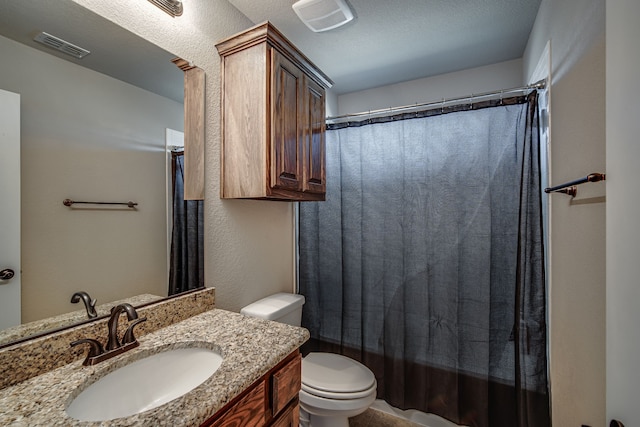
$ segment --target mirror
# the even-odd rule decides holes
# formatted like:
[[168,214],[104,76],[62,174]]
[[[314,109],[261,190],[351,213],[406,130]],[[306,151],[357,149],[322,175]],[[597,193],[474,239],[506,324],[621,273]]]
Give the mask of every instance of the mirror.
[[[3,53],[0,69],[0,89],[20,94],[20,101],[21,291],[22,323],[48,319],[72,311],[82,312],[81,322],[87,319],[82,301],[72,305],[71,298],[76,291],[85,291],[108,311],[110,301],[128,300],[140,295],[139,304],[167,295],[170,209],[168,163],[171,156],[166,147],[167,129],[182,131],[184,126],[183,93],[184,73],[170,62],[175,56],[69,0],[46,2],[39,0],[0,0],[0,49]],[[75,45],[91,51],[82,60],[32,41],[42,31]],[[136,202],[135,208],[116,205],[63,205],[63,199],[104,202]],[[62,326],[55,323],[44,328]]]

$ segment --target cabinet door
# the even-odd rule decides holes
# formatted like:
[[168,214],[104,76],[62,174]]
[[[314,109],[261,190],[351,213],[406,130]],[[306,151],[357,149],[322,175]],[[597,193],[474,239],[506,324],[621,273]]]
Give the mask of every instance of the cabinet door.
[[272,413],[274,416],[290,403],[292,400],[296,399],[301,388],[301,355],[300,354],[272,375]]
[[296,403],[291,405],[278,417],[274,421],[271,427],[297,427],[300,425],[299,414],[299,406],[296,400]]
[[303,141],[304,155],[303,173],[304,173],[303,191],[308,192],[324,194],[326,192],[325,171],[325,92],[323,88],[308,78],[305,78],[305,121],[303,125],[304,143]]
[[272,66],[271,109],[272,113],[271,146],[270,153],[271,157],[270,180],[271,188],[302,191],[302,161],[303,155],[301,122],[304,108],[303,99],[303,73],[299,68],[274,49],[270,49],[271,53]]
[[234,405],[221,416],[213,421],[207,421],[199,427],[211,426],[209,427],[261,427],[265,425],[265,401],[266,397],[265,390],[265,383],[262,381],[251,389],[239,402]]

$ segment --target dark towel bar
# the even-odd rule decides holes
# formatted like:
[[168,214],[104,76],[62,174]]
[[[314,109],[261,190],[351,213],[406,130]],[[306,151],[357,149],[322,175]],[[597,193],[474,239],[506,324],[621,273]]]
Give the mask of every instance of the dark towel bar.
[[567,194],[575,197],[577,193],[577,187],[575,186],[588,182],[596,182],[601,181],[606,179],[606,175],[603,173],[592,173],[585,177],[553,187],[546,188],[544,191],[547,193],[557,192]]
[[125,205],[130,208],[133,208],[139,204],[131,201],[125,202],[102,202],[80,201],[75,201],[70,199],[66,199],[62,201],[64,205],[69,207],[75,204],[84,204],[107,205]]

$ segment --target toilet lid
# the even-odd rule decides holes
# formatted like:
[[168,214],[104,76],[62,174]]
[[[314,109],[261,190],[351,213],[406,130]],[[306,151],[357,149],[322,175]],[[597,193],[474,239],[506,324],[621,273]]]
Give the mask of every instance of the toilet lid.
[[356,361],[341,355],[330,353],[311,353],[302,359],[302,384],[304,389],[308,390],[317,390],[332,393],[354,393],[366,391],[374,387],[376,383],[374,375],[368,368]]

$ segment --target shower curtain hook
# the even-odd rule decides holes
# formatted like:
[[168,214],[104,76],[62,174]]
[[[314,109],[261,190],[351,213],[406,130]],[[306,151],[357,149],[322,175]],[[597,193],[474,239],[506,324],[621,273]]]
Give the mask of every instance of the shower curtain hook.
[[371,110],[369,110],[368,114],[368,118],[367,123],[370,124],[371,124]]
[[474,95],[473,92],[469,98],[469,110],[473,110],[473,101]]
[[503,104],[503,90],[500,90],[500,100],[499,105],[502,106]]
[[441,105],[441,114],[444,114],[444,110],[445,98],[442,98]]

